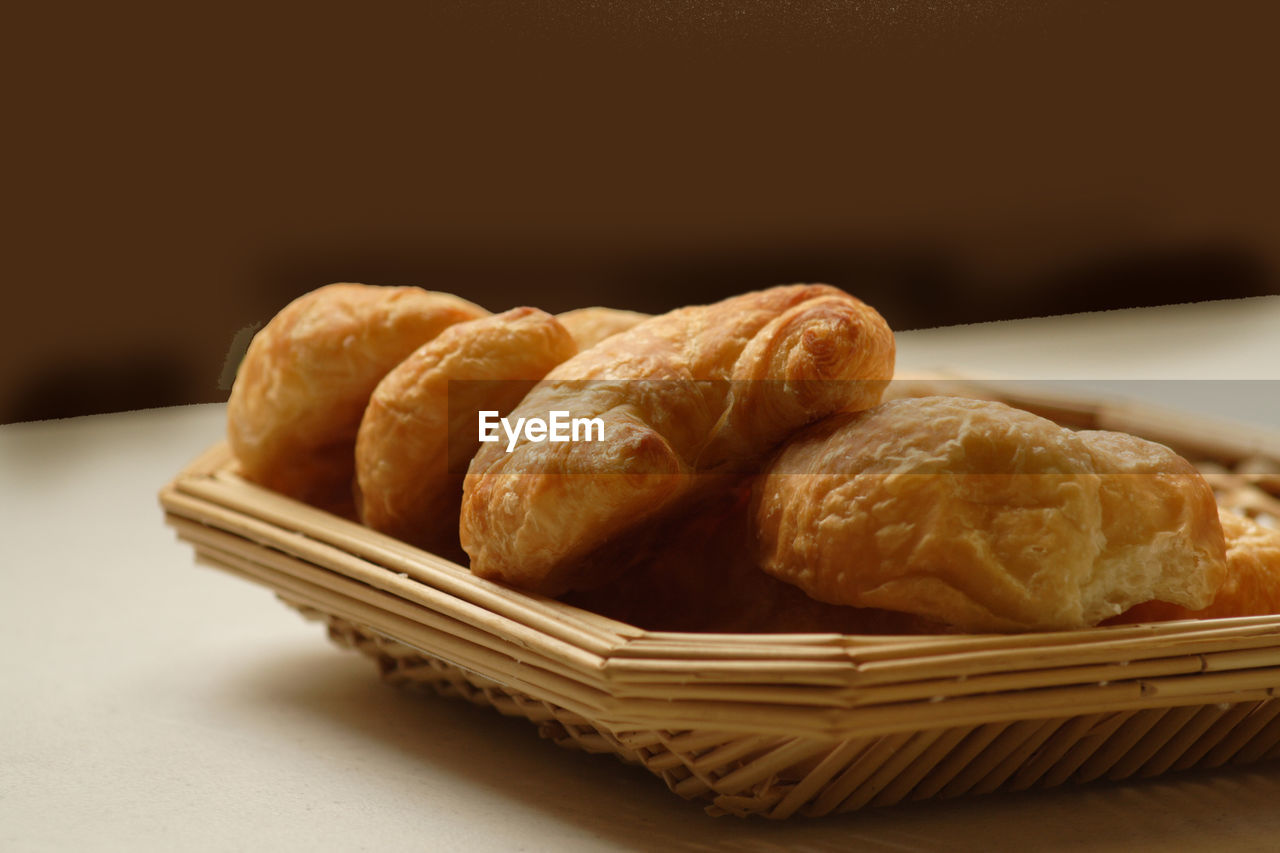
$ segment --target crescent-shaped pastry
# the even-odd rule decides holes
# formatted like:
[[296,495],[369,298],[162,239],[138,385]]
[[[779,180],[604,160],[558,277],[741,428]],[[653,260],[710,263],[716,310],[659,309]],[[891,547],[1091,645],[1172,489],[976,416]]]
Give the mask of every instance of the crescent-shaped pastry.
[[1224,509],[1218,512],[1226,540],[1226,578],[1209,607],[1196,610],[1162,601],[1149,601],[1135,606],[1115,621],[1121,623],[1266,615],[1280,613],[1280,531],[1267,528],[1248,518]]
[[346,283],[325,286],[295,299],[255,335],[240,366],[228,403],[228,439],[245,478],[308,503],[345,512],[351,501],[356,433],[368,399],[378,381],[407,355],[451,325],[487,315],[488,311],[455,296],[409,287],[383,287]]
[[1050,630],[1089,627],[1153,597],[1199,608],[1211,602],[1224,578],[1224,542],[1212,491],[1191,465],[1163,446],[1118,433],[1072,432],[1047,420],[999,403],[950,396],[890,401],[864,413],[831,417],[788,442],[758,484],[754,514],[762,568],[825,602],[908,612],[968,631]]
[[625,533],[675,507],[693,493],[702,475],[751,465],[796,428],[831,412],[874,405],[892,372],[894,343],[888,326],[875,310],[840,290],[824,285],[791,285],[747,294],[710,305],[679,309],[606,339],[556,368],[513,411],[510,418],[544,418],[558,409],[575,419],[598,422],[603,439],[555,443],[524,441],[511,449],[490,443],[471,462],[465,484],[460,533],[474,573],[549,595],[599,584],[619,569],[610,559],[587,559],[606,542],[623,542]]
[[578,352],[568,332],[551,314],[525,307],[452,326],[418,349],[385,376],[374,391],[359,430],[355,451],[361,520],[368,526],[453,559],[463,558],[458,539],[458,518],[465,468],[479,446],[477,413],[489,409],[504,417],[545,373]]
[[586,350],[609,337],[627,330],[650,318],[651,315],[633,311],[603,307],[588,307],[569,311],[556,315],[556,319],[568,330],[580,350]]

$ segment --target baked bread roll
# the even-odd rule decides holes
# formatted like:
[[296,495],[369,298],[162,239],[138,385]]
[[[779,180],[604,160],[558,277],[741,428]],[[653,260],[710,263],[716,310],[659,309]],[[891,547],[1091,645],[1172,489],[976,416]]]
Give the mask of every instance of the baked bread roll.
[[1209,606],[1198,610],[1162,601],[1150,601],[1137,605],[1114,622],[1118,623],[1253,616],[1280,613],[1280,531],[1267,528],[1248,518],[1226,510],[1219,510],[1219,517],[1226,540],[1226,578]]
[[568,332],[551,314],[525,307],[451,326],[419,348],[384,377],[373,393],[358,432],[355,454],[361,520],[368,526],[455,560],[463,557],[458,539],[458,515],[466,466],[479,446],[477,412],[491,409],[504,417],[545,373],[578,352]]
[[639,312],[601,307],[588,307],[573,310],[556,315],[556,319],[567,329],[580,350],[586,350],[603,340],[633,327],[652,316]]
[[973,632],[1070,629],[1095,625],[1143,601],[1159,599],[1198,609],[1210,603],[1223,581],[1225,546],[1212,491],[1191,465],[1163,446],[1116,433],[1073,432],[1044,419],[999,403],[952,397],[893,400],[864,413],[831,417],[787,443],[758,484],[754,512],[761,564],[767,572],[826,602],[903,611]]
[[458,297],[411,287],[382,287],[345,283],[322,287],[291,302],[255,335],[239,368],[228,404],[228,439],[245,478],[305,502],[349,515],[354,474],[354,445],[361,418],[373,388],[386,373],[419,346],[453,324],[485,316],[489,312]]
[[556,368],[514,410],[510,417],[541,417],[560,409],[575,418],[600,419],[604,441],[522,442],[511,452],[499,445],[485,445],[472,461],[464,486],[460,538],[476,574],[549,595],[597,585],[619,571],[619,564],[593,553],[644,523],[678,507],[694,493],[702,475],[750,465],[798,427],[831,412],[874,405],[892,372],[894,348],[891,330],[872,308],[837,289],[823,285],[792,285],[741,295],[712,305],[684,308],[655,318],[605,340]]

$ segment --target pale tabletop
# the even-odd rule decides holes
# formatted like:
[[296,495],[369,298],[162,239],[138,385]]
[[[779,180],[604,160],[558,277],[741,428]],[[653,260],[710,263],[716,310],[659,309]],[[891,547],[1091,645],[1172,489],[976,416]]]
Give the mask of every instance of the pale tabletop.
[[[814,820],[713,819],[668,792],[656,777],[607,757],[574,753],[539,739],[531,725],[455,701],[404,694],[380,683],[367,661],[328,645],[319,626],[303,622],[261,588],[193,564],[191,552],[164,526],[155,493],[190,458],[221,437],[224,408],[205,405],[0,427],[0,563],[5,577],[0,616],[4,700],[0,707],[0,849],[255,850],[749,850],[1280,850],[1280,764],[1270,764],[1130,782],[921,804]],[[914,368],[952,368],[1031,379],[1085,379],[1108,392],[1136,393],[1170,406],[1280,428],[1280,296],[1257,299],[921,331],[899,336],[899,364]]]

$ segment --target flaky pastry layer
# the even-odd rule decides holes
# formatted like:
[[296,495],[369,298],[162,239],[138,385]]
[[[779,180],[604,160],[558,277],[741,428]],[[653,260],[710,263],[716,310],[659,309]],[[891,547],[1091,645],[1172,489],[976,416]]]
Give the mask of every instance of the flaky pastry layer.
[[1163,446],[1118,433],[1076,432],[1000,403],[948,396],[890,401],[864,413],[828,418],[790,441],[758,484],[754,512],[762,567],[821,601],[908,612],[968,631],[1050,630],[1089,627],[1142,601],[1158,598],[1194,607],[1208,605],[1224,579],[1224,543],[1212,491],[1191,465]]
[[487,315],[488,311],[455,296],[409,287],[382,287],[346,283],[324,286],[291,302],[255,335],[240,366],[228,403],[228,440],[246,478],[297,499],[339,511],[351,502],[356,434],[368,399],[381,378],[415,349],[451,325]]
[[580,350],[585,350],[608,338],[625,331],[652,317],[640,312],[602,307],[587,307],[572,310],[556,315],[556,319],[568,330]]
[[1226,578],[1210,605],[1198,610],[1163,601],[1149,601],[1135,606],[1116,621],[1126,623],[1188,619],[1223,618],[1276,614],[1280,612],[1280,531],[1265,527],[1250,519],[1227,510],[1219,510],[1219,516],[1226,539]]
[[373,393],[361,423],[355,449],[361,520],[368,526],[455,560],[462,556],[457,536],[464,471],[479,446],[478,413],[484,409],[506,416],[536,382],[557,365],[576,354],[577,348],[567,330],[550,314],[524,306],[489,317],[453,325],[415,351],[382,379]]
[[605,441],[519,444],[513,452],[488,444],[473,459],[466,478],[461,517],[461,540],[476,574],[551,595],[602,583],[616,567],[588,557],[603,545],[644,522],[676,509],[695,492],[699,476],[754,461],[800,426],[831,412],[874,405],[893,370],[894,337],[875,310],[840,290],[824,285],[792,285],[746,294],[711,305],[678,309],[606,339],[556,368],[513,411],[511,417],[545,417],[554,410],[603,421]]

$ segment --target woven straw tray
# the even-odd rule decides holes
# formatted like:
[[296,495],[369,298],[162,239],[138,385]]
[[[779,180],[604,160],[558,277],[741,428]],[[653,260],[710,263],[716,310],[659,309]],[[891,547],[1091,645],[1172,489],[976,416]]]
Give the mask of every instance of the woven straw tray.
[[[554,742],[642,764],[682,797],[701,800],[714,815],[815,816],[921,799],[1054,786],[1280,758],[1280,616],[1125,626],[1031,635],[847,636],[828,634],[718,635],[651,632],[473,577],[466,569],[406,544],[242,481],[225,446],[219,443],[182,471],[160,494],[168,523],[196,550],[197,560],[263,585],[309,618],[326,622],[331,640],[369,656],[388,682],[464,699],[530,720]],[[1280,436],[1142,407],[1104,405],[1087,399],[987,389],[987,393],[1077,427],[1122,429],[1165,442],[1203,466],[1225,504],[1272,521],[1280,517]]]

